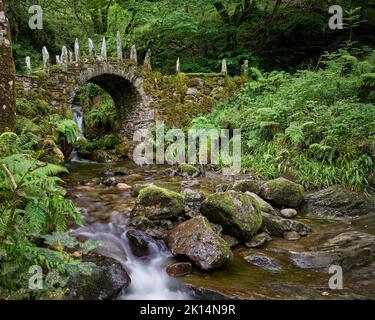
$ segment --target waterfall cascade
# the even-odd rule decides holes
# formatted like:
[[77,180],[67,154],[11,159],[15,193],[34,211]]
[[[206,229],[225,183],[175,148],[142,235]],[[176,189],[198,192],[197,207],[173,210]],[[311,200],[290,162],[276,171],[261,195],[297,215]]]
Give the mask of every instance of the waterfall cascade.
[[83,111],[82,106],[74,104],[72,106],[73,118],[76,123],[78,126],[81,134],[84,135],[84,131],[83,116]]

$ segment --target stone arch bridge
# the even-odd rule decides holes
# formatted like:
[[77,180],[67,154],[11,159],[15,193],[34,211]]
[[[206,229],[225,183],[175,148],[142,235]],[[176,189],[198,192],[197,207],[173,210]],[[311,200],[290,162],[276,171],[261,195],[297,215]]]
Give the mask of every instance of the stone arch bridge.
[[[102,44],[101,55],[94,57],[93,41],[89,38],[89,55],[81,58],[78,39],[74,46],[74,53],[63,47],[61,56],[56,56],[56,64],[52,65],[46,47],[42,49],[44,72],[32,72],[31,61],[29,57],[25,58],[29,74],[16,76],[18,81],[21,85],[18,89],[18,94],[22,95],[43,89],[46,93],[53,106],[66,112],[72,105],[76,95],[81,86],[86,83],[92,83],[98,85],[109,93],[115,103],[120,129],[126,136],[131,137],[135,130],[151,127],[157,116],[157,111],[150,103],[164,92],[147,92],[144,86],[146,79],[152,79],[151,60],[151,53],[149,49],[144,59],[143,65],[138,65],[138,56],[135,46],[131,47],[130,57],[125,60],[121,46],[121,36],[118,32],[117,39],[117,58],[108,58],[105,37]],[[201,74],[191,86],[186,88],[186,95],[199,102],[198,98],[203,90],[207,92],[204,78],[209,77],[212,82],[222,82],[227,76],[227,67],[225,58],[222,62],[222,73],[212,74]],[[181,74],[179,58],[176,64],[176,74]],[[189,77],[197,78],[196,74]],[[247,61],[243,66],[247,67]]]

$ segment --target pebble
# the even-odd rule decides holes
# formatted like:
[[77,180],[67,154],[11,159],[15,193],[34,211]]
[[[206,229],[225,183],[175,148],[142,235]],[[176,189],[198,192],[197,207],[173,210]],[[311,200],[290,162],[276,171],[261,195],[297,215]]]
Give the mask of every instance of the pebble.
[[287,232],[284,232],[284,235],[283,235],[286,240],[293,241],[299,240],[301,237],[299,233],[295,231],[291,231]]
[[298,213],[297,212],[295,209],[284,209],[280,211],[281,216],[284,216],[282,217],[290,219],[296,217]]

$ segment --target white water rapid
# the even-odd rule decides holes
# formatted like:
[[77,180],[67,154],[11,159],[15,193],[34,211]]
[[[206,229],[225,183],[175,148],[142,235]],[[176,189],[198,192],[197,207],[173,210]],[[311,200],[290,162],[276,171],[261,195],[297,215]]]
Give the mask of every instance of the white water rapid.
[[79,236],[103,242],[103,246],[95,251],[100,254],[112,258],[121,263],[128,273],[131,279],[131,285],[126,290],[118,299],[123,300],[186,300],[190,299],[189,295],[181,290],[179,281],[168,276],[165,270],[167,266],[171,261],[171,254],[162,241],[158,241],[146,236],[149,244],[149,252],[148,256],[139,258],[133,254],[126,234],[130,229],[123,225],[110,223],[108,224],[94,224],[88,227],[82,228],[73,232],[72,236]]

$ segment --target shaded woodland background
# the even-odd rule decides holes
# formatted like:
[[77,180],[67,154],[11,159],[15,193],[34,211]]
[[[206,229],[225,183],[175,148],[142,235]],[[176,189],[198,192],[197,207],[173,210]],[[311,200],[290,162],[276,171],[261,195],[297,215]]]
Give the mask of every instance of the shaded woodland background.
[[[107,36],[109,43],[109,49],[115,52],[115,38],[117,30],[121,31],[126,50],[135,44],[142,55],[149,48],[153,51],[153,67],[163,72],[173,72],[177,57],[181,58],[183,72],[210,72],[220,70],[220,60],[227,57],[229,64],[229,71],[233,74],[239,74],[242,61],[248,59],[251,65],[267,70],[281,69],[290,71],[316,64],[322,52],[336,50],[350,41],[355,47],[372,46],[375,40],[375,1],[369,0],[247,0],[236,1],[230,0],[219,1],[211,0],[71,0],[7,0],[14,42],[14,50],[17,69],[24,69],[24,56],[31,55],[34,61],[41,61],[40,55],[42,46],[47,46],[52,56],[60,53],[63,45],[73,48],[75,38],[79,38],[82,45],[87,47],[87,37],[95,39],[98,53],[102,36]],[[336,4],[343,6],[345,29],[340,31],[328,29],[328,22],[330,15],[327,8]],[[28,7],[39,3],[44,10],[44,30],[30,30],[28,26],[29,16]]]

